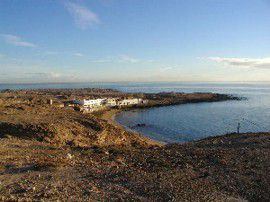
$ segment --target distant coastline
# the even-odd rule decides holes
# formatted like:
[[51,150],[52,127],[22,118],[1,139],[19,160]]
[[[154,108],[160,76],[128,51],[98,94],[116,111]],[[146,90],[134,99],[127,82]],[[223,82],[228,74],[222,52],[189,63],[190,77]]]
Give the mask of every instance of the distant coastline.
[[[207,99],[209,98],[201,98],[193,100],[170,100],[166,102],[160,102],[152,103],[142,106],[127,107],[118,109],[114,109],[102,111],[99,116],[103,119],[116,126],[116,127],[120,127],[124,130],[128,130],[134,132],[134,133],[138,133],[143,136],[147,138],[144,134],[137,131],[133,129],[126,125],[123,125],[116,120],[116,116],[121,113],[125,111],[129,111],[141,109],[150,109],[158,107],[162,107],[180,105],[185,104],[211,102],[218,102],[232,100],[243,100],[247,98],[242,97],[238,97],[230,95],[221,94],[217,94],[217,97],[213,99],[213,98]],[[165,142],[151,139],[151,141],[153,141],[161,144],[165,144]],[[170,96],[171,94],[173,95],[174,93],[165,93]],[[155,97],[155,94],[151,95]],[[203,92],[202,95],[204,95]]]
[[[249,87],[254,86],[255,88],[258,84],[260,85],[264,85],[268,86],[270,83],[270,81],[257,81],[259,82],[249,81],[245,82],[241,81],[232,82],[200,81],[195,82],[191,81],[164,81],[142,82],[138,82],[134,81],[134,82],[123,81],[121,82],[59,82],[37,83],[0,83],[0,90],[9,89],[17,90],[22,89],[26,90],[29,89],[46,89],[50,88],[55,89],[78,88],[76,89],[83,88],[112,88],[116,89],[121,90],[125,88],[137,87],[144,86],[144,89],[147,89],[147,87],[156,86],[161,86],[168,87],[176,85],[177,86],[181,86],[182,90],[185,85],[188,87],[197,86],[201,86],[202,89],[208,85],[216,85],[221,87],[232,86],[239,86],[237,87],[245,86]],[[136,92],[142,92],[141,90]]]

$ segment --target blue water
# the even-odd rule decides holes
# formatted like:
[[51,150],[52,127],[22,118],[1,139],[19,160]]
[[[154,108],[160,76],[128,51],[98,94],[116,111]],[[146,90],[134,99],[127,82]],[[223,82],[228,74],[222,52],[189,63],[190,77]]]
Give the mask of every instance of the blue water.
[[[183,142],[200,139],[209,136],[226,134],[227,133],[236,132],[238,123],[240,123],[240,132],[255,132],[270,131],[270,83],[224,83],[220,84],[216,83],[178,83],[173,82],[169,83],[74,83],[52,84],[0,84],[0,89],[28,89],[51,88],[84,88],[88,87],[103,88],[110,88],[120,90],[126,92],[168,92],[172,91],[179,92],[209,92],[226,93],[248,98],[248,100],[219,102],[213,103],[200,103],[171,106],[148,109],[140,110],[136,110],[123,112],[116,117],[116,120],[123,125],[139,132],[153,139],[166,142]],[[135,127],[139,123],[144,123],[146,127]]]
[[[270,131],[270,84],[265,83],[257,84],[214,84],[174,83],[169,84],[125,87],[125,91],[134,92],[140,91],[145,92],[175,91],[178,92],[209,92],[226,93],[248,98],[247,100],[237,101],[230,101],[211,103],[200,103],[171,106],[148,109],[123,112],[116,117],[116,120],[123,125],[143,134],[153,139],[166,142],[183,142],[201,139],[210,136],[221,135],[238,131],[237,130],[238,123],[240,123],[240,132],[257,132]],[[146,125],[143,127],[137,127],[136,125],[142,123]]]

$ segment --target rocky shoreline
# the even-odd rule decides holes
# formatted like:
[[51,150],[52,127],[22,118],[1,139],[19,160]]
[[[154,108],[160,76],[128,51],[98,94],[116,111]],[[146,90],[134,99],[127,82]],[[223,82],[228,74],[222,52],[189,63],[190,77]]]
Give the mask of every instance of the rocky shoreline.
[[118,144],[129,145],[133,144],[148,145],[149,139],[136,133],[126,130],[113,122],[99,118],[99,113],[103,113],[112,109],[105,109],[96,113],[90,113],[84,114],[79,111],[75,111],[72,107],[63,107],[63,103],[68,102],[74,99],[120,97],[134,97],[148,100],[147,104],[129,106],[118,108],[118,110],[128,110],[136,108],[145,108],[165,106],[179,104],[202,102],[208,102],[232,100],[238,100],[239,98],[227,95],[212,93],[163,93],[152,94],[142,93],[125,93],[108,89],[45,89],[41,90],[5,90],[0,93],[0,117],[1,121],[0,126],[0,136],[14,136],[26,139],[33,139],[47,142],[61,146],[66,145],[83,147],[97,145],[120,145]]
[[[230,134],[182,144],[162,144],[148,139],[139,134],[128,131],[112,120],[113,115],[122,110],[129,110],[130,108],[113,109],[109,111],[87,114],[58,106],[62,101],[71,99],[75,97],[113,97],[126,96],[143,97],[149,99],[149,105],[144,107],[155,107],[173,104],[233,100],[238,98],[226,95],[203,93],[184,94],[179,93],[141,94],[128,94],[106,89],[49,89],[51,90],[6,91],[0,92],[0,200],[5,201],[63,201],[70,200],[78,201],[95,200],[176,201],[269,201],[270,177],[270,133]],[[54,99],[54,105],[48,105],[47,99]]]
[[215,102],[230,101],[234,100],[238,101],[247,99],[246,98],[242,97],[240,97],[228,94],[210,93],[189,93],[191,94],[185,93],[175,93],[173,92],[169,93],[165,92],[163,93],[151,94],[147,94],[146,93],[145,98],[150,100],[148,104],[143,106],[133,107],[136,108],[146,108],[159,107],[176,105],[185,104],[195,103],[210,102]]

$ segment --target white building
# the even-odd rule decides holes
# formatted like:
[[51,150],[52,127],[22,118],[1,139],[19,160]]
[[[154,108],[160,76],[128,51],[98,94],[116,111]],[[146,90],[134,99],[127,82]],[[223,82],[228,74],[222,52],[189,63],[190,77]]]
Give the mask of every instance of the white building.
[[74,103],[82,106],[85,107],[91,108],[98,107],[102,106],[105,102],[106,99],[85,99],[81,100],[75,100]]
[[130,99],[124,99],[117,102],[117,105],[120,106],[126,106],[135,105],[142,104],[145,102],[140,98],[134,98]]
[[106,99],[90,99],[76,100],[72,101],[76,108],[80,109],[80,111],[87,112],[92,112],[104,109],[107,107],[116,107],[116,106],[120,107],[129,106],[146,104],[148,100],[144,100],[140,98],[128,98],[124,99],[114,98],[108,98]]
[[105,105],[109,107],[113,107],[117,106],[118,98],[110,98],[106,99],[106,104]]

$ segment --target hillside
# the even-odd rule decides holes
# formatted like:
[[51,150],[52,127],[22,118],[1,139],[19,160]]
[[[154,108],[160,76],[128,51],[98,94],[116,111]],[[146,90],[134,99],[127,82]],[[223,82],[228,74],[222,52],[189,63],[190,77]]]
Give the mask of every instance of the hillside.
[[2,200],[57,200],[74,200],[78,201],[89,200],[132,200],[146,201],[150,200],[161,201],[224,201],[230,199],[245,199],[251,201],[267,201],[270,197],[269,193],[270,183],[269,171],[270,165],[270,134],[266,133],[259,134],[235,134],[212,138],[181,145],[169,145],[162,147],[152,147],[147,149],[142,147],[93,147],[87,148],[57,147],[43,142],[13,138],[0,138],[0,180],[1,184],[0,195]]
[[[60,107],[60,104],[75,97],[99,97],[140,96],[149,99],[149,107],[195,102],[201,102],[222,101],[235,98],[225,95],[206,93],[185,94],[177,93],[145,94],[125,94],[117,91],[92,89],[67,90],[5,91],[0,94],[0,200],[5,201],[16,200],[72,200],[76,201],[95,200],[175,201],[233,201],[237,200],[266,201],[270,199],[269,191],[270,187],[270,137],[270,133],[246,134],[233,134],[209,138],[195,142],[163,145],[157,142],[152,141],[136,133],[125,131],[124,128],[114,123],[110,118],[114,113],[123,109],[118,109],[92,114],[84,114],[69,107]],[[54,105],[47,104],[48,99],[54,99]]]

